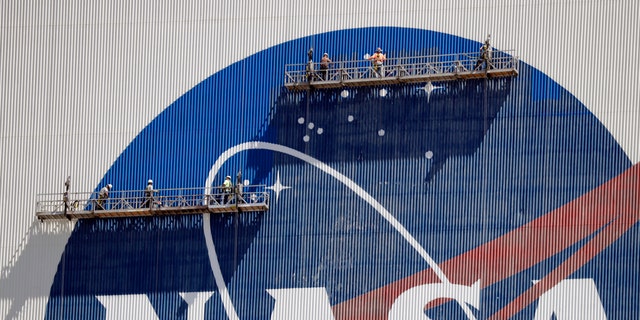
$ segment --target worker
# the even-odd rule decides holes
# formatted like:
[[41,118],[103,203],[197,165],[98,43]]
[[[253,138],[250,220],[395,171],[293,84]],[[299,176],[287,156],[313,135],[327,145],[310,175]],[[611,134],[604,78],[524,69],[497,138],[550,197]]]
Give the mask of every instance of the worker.
[[242,179],[242,175],[241,170],[239,170],[236,176],[236,183],[234,192],[236,196],[237,201],[242,202],[244,202],[243,195],[243,189],[244,183]]
[[314,72],[313,53],[313,47],[309,49],[309,51],[307,53],[308,57],[308,61],[306,65],[306,71],[307,81],[310,82],[314,79],[315,74]]
[[64,214],[68,219],[67,212],[69,208],[69,191],[71,183],[71,179],[69,175],[67,179],[65,182],[65,191],[63,194],[64,210],[63,212]]
[[368,58],[372,63],[373,69],[375,72],[376,76],[384,77],[384,61],[386,61],[386,57],[382,52],[382,48],[378,47],[373,55],[372,55]]
[[328,53],[324,53],[320,63],[320,67],[322,76],[322,80],[326,81],[329,80],[328,77],[328,71],[329,67],[332,62],[330,58],[329,57]]
[[223,204],[226,204],[229,200],[231,198],[232,186],[231,178],[230,176],[226,176],[225,180],[223,183],[223,187],[224,199]]
[[150,178],[147,183],[147,185],[144,192],[145,198],[145,200],[143,204],[143,207],[150,208],[154,202],[154,193],[155,193],[159,192],[153,188],[153,182]]
[[485,66],[486,71],[487,70],[491,69],[492,65],[491,63],[492,53],[492,48],[490,44],[490,35],[488,35],[487,38],[484,43],[480,48],[480,54],[477,61],[475,67],[474,65],[474,70],[477,70],[484,62]]
[[310,62],[313,61],[313,50],[314,50],[312,46],[307,53],[308,57],[308,61]]
[[109,193],[112,188],[112,184],[108,184],[100,190],[98,194],[98,198],[96,208],[96,210],[104,210],[105,208],[105,204],[104,204],[106,200],[109,196]]

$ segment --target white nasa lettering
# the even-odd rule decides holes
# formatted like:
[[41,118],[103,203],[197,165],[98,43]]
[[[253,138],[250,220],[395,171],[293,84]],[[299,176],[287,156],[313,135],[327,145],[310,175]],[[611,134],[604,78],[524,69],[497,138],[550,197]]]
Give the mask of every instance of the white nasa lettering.
[[106,309],[106,320],[137,319],[159,319],[147,296],[143,294],[135,294],[131,295],[121,295],[95,296]]
[[196,320],[205,319],[204,314],[205,304],[213,294],[215,292],[208,291],[206,292],[193,292],[179,293],[188,306],[187,313],[187,320]]
[[281,289],[267,289],[267,292],[276,300],[274,309],[271,316],[271,320],[285,320],[289,319],[294,320],[303,319],[326,320],[333,320],[334,317],[326,290],[323,286],[319,288],[303,288]]
[[[106,320],[137,319],[159,319],[147,296],[143,294],[134,294],[130,295],[114,295],[96,296],[97,300],[106,308]],[[209,291],[207,292],[188,292],[179,294],[188,305],[187,316],[187,320],[195,320],[204,319],[204,312],[205,304],[214,293]]]
[[[562,281],[539,298],[534,320],[546,320],[554,318],[560,320],[582,319],[586,320],[597,319],[607,319],[605,312],[593,279],[570,279]],[[468,304],[480,310],[480,280],[470,286],[438,283],[422,285],[411,288],[400,295],[394,302],[388,315],[388,319],[392,320],[401,319],[414,319],[424,320],[431,319],[424,314],[424,306],[434,300],[442,298],[454,299]],[[270,319],[334,319],[331,306],[325,288],[298,288],[294,289],[270,289],[266,290],[277,300]]]
[[[541,296],[533,320],[545,320],[554,318],[559,320],[580,319],[586,320],[607,318],[593,279],[571,279],[562,281]],[[398,296],[391,307],[388,316],[390,320],[403,319],[430,320],[424,313],[424,306],[430,302],[440,298],[453,299],[480,309],[480,280],[470,286],[440,283],[420,285],[409,289]],[[275,300],[275,305],[270,319],[306,319],[329,320],[335,319],[326,289],[322,287],[309,288],[271,289],[266,290]],[[125,295],[95,296],[106,309],[106,320],[133,319],[159,319],[147,296],[143,294]],[[205,319],[205,303],[215,294],[209,291],[179,293],[188,306],[187,313],[187,320]]]
[[389,320],[398,320],[402,319],[409,320],[431,320],[424,312],[424,306],[430,302],[440,298],[449,298],[460,302],[469,304],[479,310],[480,304],[480,281],[476,281],[472,286],[467,286],[452,284],[439,283],[422,285],[414,287],[404,292],[396,299],[389,312],[388,317]]
[[[562,281],[542,295],[538,301],[538,306],[535,313],[534,320],[545,320],[552,319],[553,315],[558,320],[572,319],[593,320],[607,319],[602,303],[593,279],[570,279]],[[534,284],[538,282],[533,280]]]

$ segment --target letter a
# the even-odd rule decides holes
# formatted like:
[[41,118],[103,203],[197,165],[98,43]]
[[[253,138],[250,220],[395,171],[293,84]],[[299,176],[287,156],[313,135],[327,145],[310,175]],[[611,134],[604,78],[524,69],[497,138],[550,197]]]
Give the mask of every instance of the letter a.
[[[598,320],[607,319],[605,312],[594,282],[592,279],[571,279],[564,280],[540,296],[534,318],[536,320],[546,320],[551,319],[555,314],[555,319],[560,320],[574,319],[589,320]],[[535,283],[539,281],[532,281]]]

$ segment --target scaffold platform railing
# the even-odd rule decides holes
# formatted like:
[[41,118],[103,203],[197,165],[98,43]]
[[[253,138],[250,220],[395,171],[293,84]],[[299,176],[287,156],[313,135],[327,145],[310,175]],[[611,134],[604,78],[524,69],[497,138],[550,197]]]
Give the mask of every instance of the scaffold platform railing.
[[50,194],[39,194],[36,198],[36,216],[40,221],[49,220],[107,218],[197,214],[208,213],[216,214],[229,213],[262,212],[269,210],[269,195],[264,185],[250,185],[246,186],[234,186],[232,193],[224,192],[222,187],[196,188],[159,189],[154,190],[152,197],[146,196],[145,190],[121,191],[110,192],[108,199],[99,199],[98,192],[76,193],[69,193],[66,202],[62,193]]
[[[478,53],[464,53],[410,57],[392,58],[387,59],[382,66],[375,66],[368,60],[338,61],[332,62],[329,68],[324,70],[320,69],[320,63],[314,62],[310,67],[308,63],[296,64],[289,64],[285,66],[285,87],[293,91],[313,89],[331,89],[347,87],[357,87],[452,81],[464,79],[475,79],[513,77],[518,75],[519,58],[514,55],[514,50],[499,51],[495,50],[491,54],[491,58],[487,61],[481,59]],[[484,63],[477,67],[479,61]]]

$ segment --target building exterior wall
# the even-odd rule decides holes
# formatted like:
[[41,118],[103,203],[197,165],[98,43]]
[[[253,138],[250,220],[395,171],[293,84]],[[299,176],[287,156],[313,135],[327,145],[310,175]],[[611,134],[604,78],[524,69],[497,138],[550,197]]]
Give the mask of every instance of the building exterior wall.
[[[52,4],[3,3],[0,66],[2,80],[0,206],[3,216],[0,237],[0,313],[5,319],[62,318],[191,318],[292,319],[304,317],[346,319],[487,318],[638,319],[638,163],[640,159],[638,93],[638,4],[634,1],[495,1],[481,4],[468,1],[344,2],[209,2],[89,4],[69,1]],[[150,177],[159,189],[221,185],[221,177],[240,170],[248,181],[271,186],[272,207],[264,214],[134,218],[40,223],[35,217],[35,195],[63,192],[65,178],[72,176],[72,191],[96,191],[109,182],[118,190],[142,189]],[[285,64],[306,62],[308,48],[314,47],[317,61],[326,50],[335,61],[359,59],[381,46],[389,57],[475,52],[489,33],[496,50],[515,49],[520,61],[518,76],[512,79],[475,80],[415,85],[380,86],[368,88],[291,92],[283,88]]]

